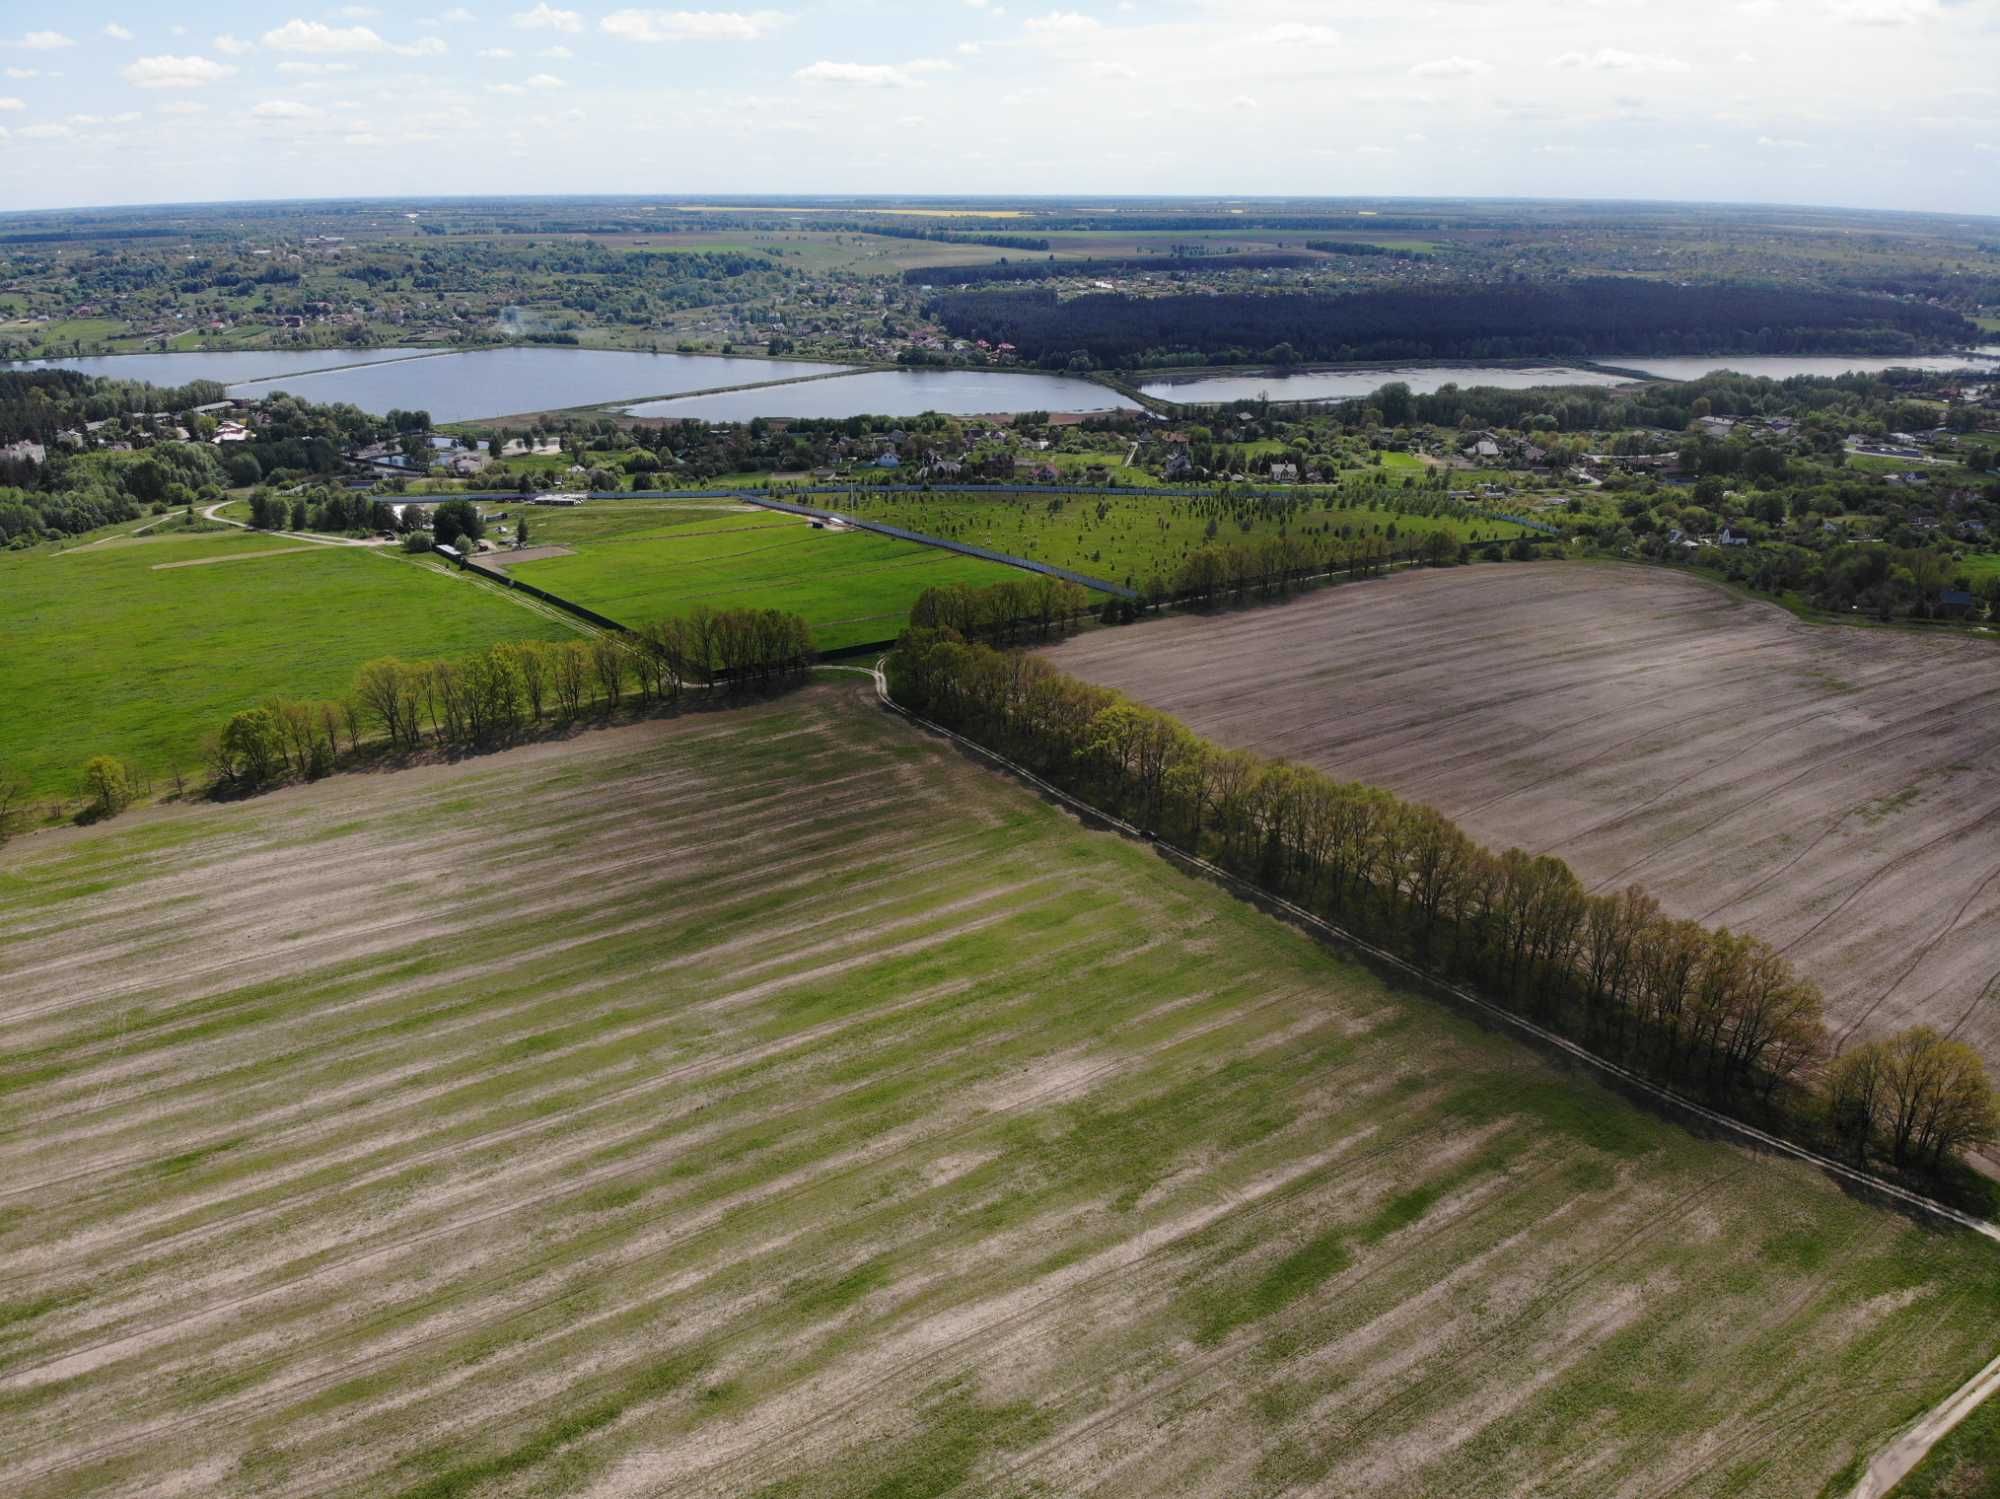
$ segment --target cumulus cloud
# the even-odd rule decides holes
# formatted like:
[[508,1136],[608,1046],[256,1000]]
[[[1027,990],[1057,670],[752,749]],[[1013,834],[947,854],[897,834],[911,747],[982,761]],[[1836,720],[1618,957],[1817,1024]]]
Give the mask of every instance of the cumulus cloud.
[[1493,71],[1493,65],[1483,60],[1455,55],[1421,62],[1411,67],[1408,71],[1412,77],[1437,78],[1466,77],[1487,74]]
[[164,114],[183,116],[197,115],[207,112],[208,106],[202,102],[190,100],[175,100],[162,105],[160,111]]
[[4,77],[13,80],[26,80],[40,76],[40,70],[35,68],[26,68],[15,66],[9,66],[4,69]]
[[1046,36],[1081,35],[1102,31],[1102,24],[1093,17],[1078,12],[1052,11],[1042,16],[1028,18],[1024,24],[1029,33]]
[[74,39],[53,30],[39,30],[27,33],[17,40],[0,44],[29,50],[42,51],[55,50],[75,46]]
[[1254,33],[1248,39],[1255,45],[1277,47],[1309,46],[1314,47],[1336,46],[1341,40],[1340,34],[1332,28],[1321,24],[1294,22],[1283,22]]
[[784,24],[785,15],[767,9],[754,12],[627,9],[611,13],[602,19],[599,27],[606,33],[628,41],[653,43],[687,41],[716,41],[749,42],[767,37]]
[[437,55],[446,51],[446,45],[438,38],[428,37],[407,45],[392,45],[367,26],[335,27],[321,22],[294,19],[265,33],[262,39],[264,46],[276,51],[322,54],[391,53],[408,56]]
[[239,56],[254,50],[254,44],[250,42],[225,33],[214,38],[213,44],[217,50],[229,56]]
[[17,97],[0,97],[0,112],[13,111],[19,111],[26,108],[25,102]]
[[540,0],[532,10],[515,13],[511,19],[511,24],[518,29],[536,30],[544,29],[574,34],[582,29],[582,17],[578,12],[551,7],[545,0]]
[[115,22],[106,24],[102,29],[102,36],[115,41],[128,42],[135,40],[135,34],[123,26]]
[[73,134],[72,128],[65,124],[43,123],[21,128],[17,133],[23,139],[49,139],[66,138]]
[[797,70],[793,76],[801,82],[881,89],[886,88],[908,88],[918,86],[918,80],[905,69],[893,65],[830,61],[822,60]]
[[508,60],[514,58],[516,54],[512,49],[504,47],[490,47],[478,51],[476,55],[481,59],[502,60]]
[[298,119],[314,117],[320,112],[315,109],[296,100],[264,100],[255,105],[250,112],[254,117],[262,119]]
[[1906,26],[1937,17],[1941,12],[1938,0],[1835,0],[1833,8],[1836,15],[1853,24],[1871,26]]
[[1678,58],[1657,54],[1640,54],[1613,48],[1600,48],[1588,54],[1574,51],[1564,53],[1553,59],[1555,67],[1598,71],[1685,72],[1689,66]]
[[308,62],[288,60],[278,64],[278,71],[282,74],[312,76],[355,72],[355,64],[338,62]]
[[181,56],[161,55],[140,58],[122,68],[119,73],[129,84],[144,88],[191,88],[202,87],[233,76],[238,70],[232,65],[220,63],[198,55]]

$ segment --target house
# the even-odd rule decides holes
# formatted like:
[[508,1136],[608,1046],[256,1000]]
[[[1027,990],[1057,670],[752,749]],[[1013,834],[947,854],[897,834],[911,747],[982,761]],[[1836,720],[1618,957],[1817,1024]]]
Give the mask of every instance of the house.
[[1744,546],[1749,544],[1750,540],[1748,536],[1729,527],[1725,527],[1718,537],[1718,544],[1725,546]]
[[1297,465],[1292,463],[1273,463],[1270,468],[1270,476],[1273,482],[1286,483],[1296,483],[1299,477]]
[[1187,477],[1193,473],[1194,465],[1186,447],[1175,448],[1164,465],[1163,476],[1170,480]]
[[1501,451],[1499,446],[1492,438],[1483,438],[1473,445],[1471,451],[1476,457],[1498,459]]
[[1710,416],[1697,419],[1695,426],[1702,435],[1717,439],[1726,438],[1734,431],[1737,424],[1733,418]]
[[885,470],[894,470],[900,468],[902,462],[895,452],[883,452],[873,462],[873,467]]
[[492,461],[486,453],[475,451],[457,453],[447,460],[445,465],[449,472],[457,477],[470,477],[481,473]]
[[21,440],[0,448],[0,460],[41,464],[46,460],[46,450],[43,444],[27,440]]
[[231,420],[220,422],[211,441],[214,446],[250,440],[252,434],[249,428],[241,422]]
[[1979,605],[1974,595],[1967,590],[1947,589],[1941,592],[1937,601],[1937,610],[1944,618],[1961,619],[1971,617],[1979,611]]

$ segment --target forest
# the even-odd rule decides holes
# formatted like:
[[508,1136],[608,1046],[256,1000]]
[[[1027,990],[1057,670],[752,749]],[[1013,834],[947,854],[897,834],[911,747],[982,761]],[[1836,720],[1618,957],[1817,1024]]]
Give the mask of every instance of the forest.
[[[911,268],[902,274],[907,284],[938,286],[964,286],[987,282],[1093,278],[1139,274],[1160,275],[1211,273],[1219,271],[1293,268],[1315,263],[1315,257],[1294,252],[1265,252],[1261,253],[1168,257],[1121,257],[1060,261],[1056,260],[1000,261],[991,264]],[[1367,246],[1365,252],[1374,253],[1379,247]]]
[[1609,277],[1542,286],[1396,287],[1345,295],[1299,293],[1138,296],[1101,292],[1064,300],[1049,291],[963,291],[937,296],[930,310],[956,337],[1014,343],[1023,358],[1047,368],[1137,368],[1177,354],[1198,353],[1215,363],[1430,359],[1487,359],[1683,353],[1866,353],[1892,355],[1977,341],[1978,327],[1956,313],[1926,304],[1851,293],[1730,285],[1685,286]]

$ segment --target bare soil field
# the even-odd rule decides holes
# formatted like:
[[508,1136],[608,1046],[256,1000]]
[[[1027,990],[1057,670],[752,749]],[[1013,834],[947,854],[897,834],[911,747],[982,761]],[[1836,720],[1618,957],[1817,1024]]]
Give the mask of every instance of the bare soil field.
[[861,682],[461,763],[329,781],[231,805],[162,809],[0,850],[0,1485],[16,1496],[929,1496],[957,1494],[1816,1496],[1990,1358],[2000,1255],[1977,1235],[1933,1230],[1847,1198],[1812,1171],[1696,1138],[1353,966],[1131,843],[1091,831],[870,705]]
[[1173,714],[1213,740],[1295,760],[1433,804],[1490,846],[1559,854],[1595,889],[1641,883],[1675,914],[1754,933],[1781,947],[1824,988],[1835,1036],[1924,1022],[1965,1038],[2000,1066],[2000,678],[2000,644],[1812,624],[1692,578],[1636,567],[1541,564],[1416,573],[1219,618],[1184,618],[1081,637],[1051,652],[1056,664]]

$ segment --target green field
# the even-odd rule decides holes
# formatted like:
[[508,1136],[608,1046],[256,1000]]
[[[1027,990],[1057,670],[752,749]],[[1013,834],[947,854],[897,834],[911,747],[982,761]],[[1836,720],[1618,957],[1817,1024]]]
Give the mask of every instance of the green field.
[[513,575],[631,626],[686,611],[694,606],[776,608],[804,615],[813,626],[815,643],[821,651],[896,637],[916,597],[926,588],[960,582],[978,585],[1026,576],[1016,569],[869,533],[820,531],[796,517],[730,506],[727,502],[616,501],[562,511],[529,510],[532,543],[575,545],[575,555],[521,563],[508,569]]
[[413,659],[466,653],[503,639],[563,635],[564,627],[476,585],[398,555],[236,532],[106,542],[62,551],[0,552],[0,618],[8,647],[0,653],[0,694],[12,708],[0,718],[0,764],[26,773],[37,792],[70,794],[82,763],[99,752],[121,756],[157,777],[198,768],[198,742],[235,712],[274,694],[316,698],[346,692],[358,664],[386,654]]
[[2000,1491],[2000,1401],[1989,1398],[1934,1448],[1924,1461],[1891,1491],[1891,1499],[1989,1499]]
[[1120,495],[1101,491],[1013,495],[882,495],[859,491],[827,504],[856,515],[1069,568],[1109,581],[1139,588],[1156,573],[1170,581],[1188,553],[1207,543],[1254,541],[1288,526],[1293,532],[1369,538],[1408,537],[1443,529],[1470,541],[1526,534],[1512,524],[1474,519],[1449,519],[1403,513],[1359,500],[1344,508],[1339,498],[1311,502],[1288,514],[1222,507],[1214,500],[1161,496]]
[[1691,1495],[1795,1499],[1841,1494],[1860,1460],[1990,1357],[2000,1275],[1993,1244],[1870,1208],[1807,1169],[1693,1136],[1328,952],[1138,846],[1095,832],[873,707],[860,680],[729,713],[691,714],[449,766],[329,781],[234,805],[163,809],[13,847],[0,880],[0,1181],[0,1427],[11,1499],[179,1493],[431,1499],[658,1493],[845,1499],[981,1494],[1203,1495]]

